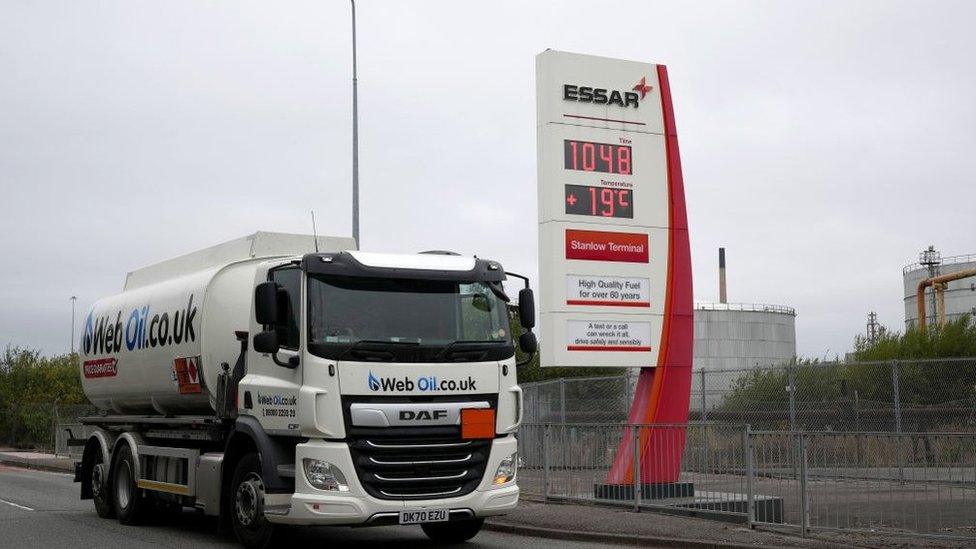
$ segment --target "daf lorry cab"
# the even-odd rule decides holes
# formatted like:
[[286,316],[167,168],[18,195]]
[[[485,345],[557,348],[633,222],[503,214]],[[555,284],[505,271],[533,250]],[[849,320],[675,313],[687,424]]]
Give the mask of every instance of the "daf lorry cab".
[[85,395],[103,412],[83,420],[90,430],[75,476],[83,499],[92,499],[99,515],[134,524],[151,509],[194,507],[216,517],[247,547],[265,547],[283,525],[369,525],[420,524],[431,539],[449,542],[466,541],[478,532],[485,517],[510,512],[518,503],[516,431],[522,418],[522,394],[516,380],[516,343],[527,353],[535,352],[533,296],[525,277],[516,308],[502,286],[511,274],[495,261],[438,252],[406,255],[357,252],[351,239],[258,233],[132,272],[120,294],[97,301],[85,319],[81,343],[81,373]]

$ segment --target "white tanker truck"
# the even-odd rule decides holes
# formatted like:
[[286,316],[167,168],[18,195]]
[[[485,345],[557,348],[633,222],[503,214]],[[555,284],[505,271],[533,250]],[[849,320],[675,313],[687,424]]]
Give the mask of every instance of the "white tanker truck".
[[[352,239],[259,233],[129,273],[122,293],[98,301],[87,315],[81,341],[81,374],[85,394],[102,412],[83,421],[91,430],[75,475],[83,499],[93,499],[98,515],[133,524],[150,509],[194,507],[219,518],[246,547],[266,547],[280,525],[355,525],[420,524],[430,539],[461,542],[476,535],[486,516],[504,513],[516,507],[517,430],[522,416],[521,390],[516,382],[515,339],[528,354],[536,351],[533,297],[526,278],[506,272],[497,262],[441,252],[393,255],[357,252]],[[511,308],[502,285],[508,274],[524,280],[517,309]],[[525,334],[512,334],[510,311],[516,311]]]

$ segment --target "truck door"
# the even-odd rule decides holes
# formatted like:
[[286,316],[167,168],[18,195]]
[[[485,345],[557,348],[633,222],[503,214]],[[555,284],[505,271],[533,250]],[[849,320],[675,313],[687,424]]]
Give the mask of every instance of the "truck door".
[[[273,282],[277,285],[278,307],[278,321],[273,327],[277,335],[279,350],[275,355],[257,352],[253,345],[248,354],[247,373],[238,390],[243,391],[241,414],[254,416],[268,434],[296,436],[300,433],[298,414],[298,396],[302,383],[302,367],[300,361],[303,291],[303,273],[297,265],[288,263],[270,269],[265,276],[258,272],[256,284],[267,281]],[[250,336],[252,340],[265,327],[253,324]]]

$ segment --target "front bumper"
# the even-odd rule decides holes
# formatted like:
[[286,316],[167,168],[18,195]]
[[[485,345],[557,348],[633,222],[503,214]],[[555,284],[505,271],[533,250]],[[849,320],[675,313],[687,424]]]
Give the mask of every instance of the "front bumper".
[[[377,499],[367,494],[361,485],[353,465],[347,443],[315,440],[296,446],[295,494],[266,495],[266,517],[272,523],[304,525],[361,525],[388,524],[400,511],[433,508],[451,510],[451,518],[483,517],[502,514],[516,508],[519,490],[514,481],[501,486],[493,486],[492,481],[496,469],[504,458],[516,452],[518,443],[513,435],[493,440],[484,477],[476,490],[464,496],[449,498],[410,501]],[[349,492],[329,492],[312,487],[306,479],[302,465],[303,458],[320,459],[334,464],[342,470],[348,482]]]

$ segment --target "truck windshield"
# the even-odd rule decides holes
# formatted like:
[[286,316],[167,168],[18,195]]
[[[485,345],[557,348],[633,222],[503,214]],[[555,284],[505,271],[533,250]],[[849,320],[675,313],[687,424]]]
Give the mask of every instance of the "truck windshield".
[[322,276],[311,276],[308,280],[308,306],[309,349],[315,354],[329,358],[347,358],[351,350],[368,356],[351,357],[375,360],[403,360],[406,353],[412,361],[445,360],[482,360],[506,358],[514,353],[506,304],[485,282],[466,283],[451,281]]

